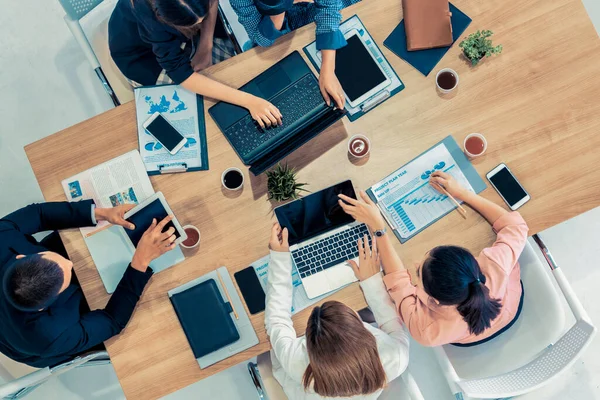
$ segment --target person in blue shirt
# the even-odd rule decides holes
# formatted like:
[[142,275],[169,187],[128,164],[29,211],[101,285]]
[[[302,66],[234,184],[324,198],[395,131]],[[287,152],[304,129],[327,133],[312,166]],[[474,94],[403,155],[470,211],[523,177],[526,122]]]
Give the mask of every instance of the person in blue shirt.
[[173,83],[178,84],[193,92],[246,108],[252,117],[263,128],[282,124],[282,115],[276,107],[266,100],[230,87],[198,73],[209,66],[232,55],[232,46],[227,46],[226,35],[218,17],[218,0],[118,0],[109,22],[109,48],[113,59],[120,70],[134,86]]
[[320,70],[319,81],[321,92],[328,105],[333,101],[337,108],[343,109],[345,101],[343,90],[335,74],[335,54],[336,50],[346,45],[346,41],[339,28],[341,20],[341,9],[361,0],[316,0],[312,2],[305,0],[230,0],[232,7],[238,16],[239,22],[243,25],[252,41],[259,46],[267,47],[273,44],[276,39],[287,33],[312,22],[316,22],[316,46],[321,52],[322,65]]
[[55,202],[29,205],[0,219],[0,331],[0,352],[15,361],[39,368],[54,366],[84,352],[97,349],[106,340],[118,334],[125,328],[144,289],[153,274],[148,265],[151,261],[175,247],[174,228],[161,232],[171,217],[154,222],[141,238],[133,257],[114,293],[105,308],[90,311],[77,280],[72,273],[73,264],[68,258],[59,236],[55,232],[39,242],[31,235],[39,232],[92,226],[103,220],[132,229],[133,225],[123,219],[124,213],[134,206],[124,205],[112,208],[96,208],[92,199],[73,203]]

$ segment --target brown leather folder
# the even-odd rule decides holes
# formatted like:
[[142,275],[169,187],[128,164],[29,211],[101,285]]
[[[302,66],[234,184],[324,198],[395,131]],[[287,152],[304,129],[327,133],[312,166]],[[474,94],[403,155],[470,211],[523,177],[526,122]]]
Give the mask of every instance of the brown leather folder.
[[407,43],[407,49],[410,51],[427,49],[452,45],[453,40],[452,33],[451,16],[448,0],[403,0],[403,9]]

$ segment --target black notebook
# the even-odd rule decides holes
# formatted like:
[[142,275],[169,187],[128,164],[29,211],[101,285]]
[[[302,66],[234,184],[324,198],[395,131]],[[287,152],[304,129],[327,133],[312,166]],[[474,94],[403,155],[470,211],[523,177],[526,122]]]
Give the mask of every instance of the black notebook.
[[199,358],[224,347],[240,339],[240,336],[230,314],[232,310],[230,303],[225,302],[214,279],[210,279],[170,297],[171,301],[194,354],[195,358]]

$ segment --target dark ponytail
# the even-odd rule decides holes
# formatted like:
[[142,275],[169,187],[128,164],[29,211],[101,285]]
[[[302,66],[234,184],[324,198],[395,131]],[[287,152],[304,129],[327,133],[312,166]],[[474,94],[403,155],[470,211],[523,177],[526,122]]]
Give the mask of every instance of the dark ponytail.
[[455,246],[440,246],[431,250],[428,257],[423,264],[421,272],[425,291],[443,305],[456,305],[458,311],[468,325],[471,333],[477,335],[482,333],[491,326],[491,321],[495,319],[501,311],[502,305],[499,300],[490,298],[489,290],[485,285],[486,277],[482,274],[476,259],[468,250]]
[[207,14],[209,6],[209,0],[150,0],[153,9],[158,18],[169,25],[176,27],[183,28],[190,27],[198,23],[199,18],[203,17]]

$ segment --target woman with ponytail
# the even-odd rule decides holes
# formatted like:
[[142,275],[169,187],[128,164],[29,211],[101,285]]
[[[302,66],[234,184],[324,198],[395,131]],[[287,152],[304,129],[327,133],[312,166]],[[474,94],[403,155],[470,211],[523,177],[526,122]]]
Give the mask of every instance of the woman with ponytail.
[[[482,215],[491,224],[497,236],[493,245],[485,249],[477,256],[462,247],[454,246],[439,246],[429,251],[416,269],[418,281],[415,287],[411,282],[411,278],[393,247],[389,233],[378,238],[378,247],[385,274],[384,282],[390,295],[396,304],[399,314],[415,340],[426,346],[437,346],[451,343],[460,346],[472,346],[492,339],[510,327],[518,317],[522,306],[522,289],[518,259],[526,243],[528,230],[527,224],[518,212],[509,212],[488,200],[460,186],[451,175],[439,171],[432,174],[430,184],[438,190],[440,185],[455,198],[464,202]],[[372,231],[386,230],[386,225],[377,207],[363,191],[361,201],[340,195],[342,208],[357,220],[366,223]]]
[[266,100],[230,87],[199,73],[213,64],[224,60],[234,55],[233,45],[227,37],[225,30],[218,17],[218,0],[118,0],[109,22],[109,48],[116,65],[133,86],[161,85],[175,83],[192,92],[246,108],[254,120],[263,128],[282,124],[282,115],[276,107]]
[[362,322],[357,313],[339,301],[328,301],[313,309],[307,323],[305,336],[297,337],[291,315],[293,287],[291,275],[293,267],[288,242],[288,231],[275,224],[272,229],[269,246],[271,250],[267,284],[265,319],[266,331],[272,346],[271,355],[274,376],[281,385],[289,400],[311,400],[339,397],[350,399],[372,400],[377,398],[388,383],[403,373],[408,364],[409,348],[408,334],[401,323],[391,299],[387,293],[382,278],[376,240],[371,251],[366,237],[358,242],[359,254],[358,264],[352,261],[350,265],[360,282],[365,298],[373,313],[378,328]]

